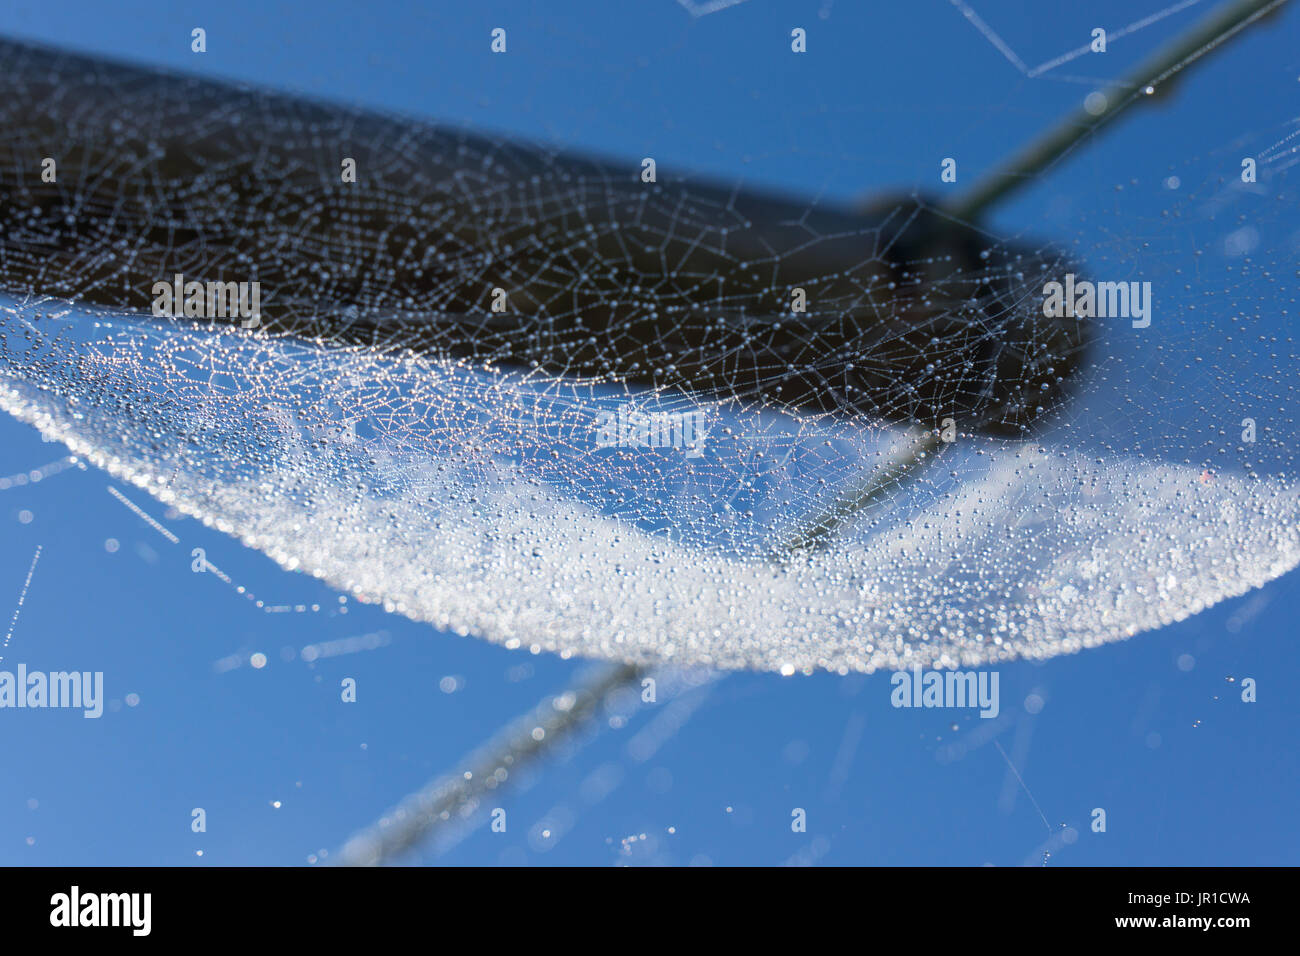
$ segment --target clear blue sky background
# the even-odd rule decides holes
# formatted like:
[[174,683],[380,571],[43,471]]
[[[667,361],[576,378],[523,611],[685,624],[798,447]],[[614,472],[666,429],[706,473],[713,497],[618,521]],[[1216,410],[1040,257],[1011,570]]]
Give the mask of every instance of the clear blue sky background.
[[[109,477],[92,468],[0,491],[0,610],[5,628],[37,545],[43,550],[4,665],[104,671],[112,708],[97,722],[71,712],[0,711],[0,864],[304,864],[439,772],[545,693],[561,689],[586,666],[452,636],[348,601],[312,579],[282,571],[267,558],[123,488],[182,539],[173,546],[108,494]],[[751,2],[696,20],[672,0],[563,3],[208,3],[11,1],[0,10],[0,32],[126,59],[258,82],[626,157],[838,199],[889,186],[935,186],[938,157],[959,155],[963,170],[981,170],[1078,102],[1090,87],[1056,78],[1026,79],[946,1],[897,4]],[[630,757],[627,742],[653,714],[602,732],[501,801],[510,821],[505,835],[478,828],[438,859],[453,863],[635,863],[1016,864],[1039,861],[1048,830],[977,719],[965,712],[892,710],[887,677],[735,675],[701,692],[692,718],[647,761]],[[1300,861],[1293,606],[1296,573],[1161,632],[1046,663],[1003,666],[1000,742],[1053,828],[1064,822],[1081,833],[1051,864],[1293,864]],[[1112,184],[1140,180],[1133,198],[1159,217],[1159,179],[1179,163],[1204,168],[1218,148],[1246,130],[1274,128],[1295,115],[1300,67],[1295,10],[1190,76],[1171,97],[999,213],[1009,230],[1040,221],[1043,202],[1061,197],[1083,203]],[[1086,42],[1092,26],[1119,27],[1160,8],[1158,3],[1043,4],[974,0],[975,8],[1031,67]],[[1057,73],[1113,76],[1203,13],[1204,4],[1116,43],[1104,61],[1083,58]],[[0,476],[29,471],[65,454],[6,417],[0,420]],[[314,664],[282,660],[281,649],[383,630],[391,644]],[[193,546],[268,603],[319,603],[319,613],[266,615],[190,564]],[[217,673],[214,661],[261,651],[270,663]],[[1227,677],[1259,679],[1259,703],[1242,705]],[[488,31],[508,29],[509,55],[488,54]],[[791,27],[808,29],[809,54],[789,54]],[[358,679],[360,702],[338,702],[341,677]],[[189,52],[192,27],[207,29],[208,54]],[[1107,833],[1088,832],[1091,808],[1107,809]],[[807,810],[808,833],[790,832],[791,808]],[[207,810],[208,832],[191,833],[191,808]],[[1021,703],[1033,693],[1046,703],[1033,715]]]

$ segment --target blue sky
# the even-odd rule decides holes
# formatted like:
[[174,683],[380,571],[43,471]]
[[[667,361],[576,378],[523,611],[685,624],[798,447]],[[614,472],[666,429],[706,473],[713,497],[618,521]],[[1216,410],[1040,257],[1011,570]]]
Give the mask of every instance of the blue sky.
[[[1079,839],[1053,853],[1051,865],[1295,864],[1300,837],[1293,801],[1300,770],[1294,744],[1292,574],[1157,633],[1051,661],[1001,666],[1002,719],[983,722],[966,712],[892,709],[888,676],[730,674],[693,693],[691,718],[646,761],[632,757],[627,744],[651,716],[601,731],[501,800],[510,822],[505,835],[481,826],[436,859],[444,863],[985,864],[1040,862],[1049,827],[1073,826]],[[0,864],[305,864],[454,762],[514,715],[570,682],[589,665],[444,634],[340,595],[88,468],[0,489],[0,612],[5,630],[37,547],[41,552],[4,661],[44,669],[103,670],[110,706],[100,721],[63,711],[0,711]],[[313,4],[310,15],[272,4],[68,3],[15,1],[0,11],[0,32],[125,59],[305,91],[617,156],[654,155],[665,165],[836,200],[888,188],[937,187],[937,157],[958,155],[963,169],[981,170],[1078,103],[1089,85],[1023,75],[950,4],[747,3],[695,20],[676,2],[528,4]],[[1163,197],[1154,185],[1173,167],[1206,179],[1226,143],[1293,117],[1300,69],[1294,10],[1216,57],[1157,103],[998,212],[1005,229],[1042,228],[1043,207],[1084,208],[1119,183],[1132,183],[1135,222],[1158,223]],[[1085,42],[1093,25],[1120,26],[1160,8],[1113,2],[1033,11],[1001,0],[974,6],[1030,67]],[[1114,76],[1200,15],[1201,6],[1115,42],[1102,67],[1086,60],[1056,73]],[[10,418],[0,418],[0,477],[26,474],[67,454]],[[383,631],[383,647],[308,664],[300,658],[305,645]],[[272,613],[190,566],[194,547],[267,604],[318,605],[319,611]],[[180,538],[173,544],[112,496],[111,484]],[[487,55],[488,32],[508,28],[509,56]],[[807,27],[809,55],[788,55],[790,27]],[[336,688],[349,675],[362,690],[357,705],[340,705]],[[217,661],[258,652],[268,664],[219,670]],[[1244,676],[1259,680],[1259,702],[1243,705],[1237,691]],[[208,54],[189,52],[192,27],[207,29]],[[1094,807],[1108,812],[1104,835],[1087,828]],[[807,810],[807,833],[790,831],[792,808]],[[207,833],[190,831],[192,808],[206,809]],[[1031,798],[1010,773],[1000,748],[1017,765]]]

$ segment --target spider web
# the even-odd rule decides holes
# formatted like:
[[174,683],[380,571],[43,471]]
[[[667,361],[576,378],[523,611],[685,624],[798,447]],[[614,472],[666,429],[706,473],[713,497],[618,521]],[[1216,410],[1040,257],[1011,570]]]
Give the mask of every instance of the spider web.
[[[997,238],[912,195],[857,211],[671,177],[643,183],[639,168],[256,90],[146,73],[6,43],[4,179],[0,272],[0,405],[81,456],[266,553],[365,599],[454,632],[564,653],[733,667],[859,670],[1053,656],[1169,623],[1279,575],[1300,561],[1291,412],[1296,368],[1285,279],[1288,129],[1257,136],[1263,186],[1227,187],[1193,163],[1204,184],[1171,200],[1167,223],[1134,222],[1124,205],[1100,203],[1077,220],[1073,248]],[[1152,280],[1161,304],[1154,326],[1045,319],[1041,288],[1079,263],[1106,280]],[[153,284],[178,272],[198,281],[260,281],[263,327],[150,316]],[[872,495],[845,515],[823,547],[791,550],[791,540],[867,485]],[[58,183],[43,183],[37,156],[61,156]],[[1188,268],[1205,249],[1226,261],[1226,272]],[[339,182],[341,156],[357,159],[358,183]],[[1259,424],[1255,442],[1237,442],[1245,417]]]

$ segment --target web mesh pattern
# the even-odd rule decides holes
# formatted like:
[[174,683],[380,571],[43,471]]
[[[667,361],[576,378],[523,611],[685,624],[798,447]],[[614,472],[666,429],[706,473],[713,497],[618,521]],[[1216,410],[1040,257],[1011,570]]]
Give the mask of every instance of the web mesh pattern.
[[[156,280],[259,281],[267,297],[262,309],[267,331],[454,357],[594,381],[633,383],[797,410],[935,425],[949,415],[968,427],[1018,433],[1043,412],[1079,360],[1085,336],[1080,320],[1044,318],[1038,289],[1064,268],[1054,255],[1007,247],[917,199],[903,196],[858,213],[706,184],[644,182],[641,164],[618,166],[451,130],[207,82],[170,77],[36,50],[9,44],[0,53],[12,68],[5,127],[21,131],[4,145],[15,177],[4,212],[3,268],[9,290],[127,308],[150,309]],[[49,184],[34,157],[60,156],[61,176]],[[342,181],[345,157],[360,171],[356,182]]]
[[[16,132],[1,144],[0,404],[90,459],[294,567],[438,626],[511,644],[640,660],[670,659],[726,666],[858,669],[1049,656],[1167,623],[1290,569],[1300,556],[1289,427],[1296,367],[1276,272],[1247,258],[1229,289],[1180,274],[1189,250],[1227,241],[1196,210],[1250,199],[1210,181],[1174,211],[1195,219],[1136,250],[1114,227],[1124,211],[1098,207],[1079,232],[1094,239],[1067,259],[1054,246],[1004,242],[914,196],[895,197],[860,212],[674,178],[642,182],[640,164],[596,161],[396,118],[1,44],[0,122]],[[1171,297],[1161,334],[1043,315],[1043,290],[1078,260],[1118,280],[1138,261]],[[154,284],[178,272],[187,280],[261,283],[261,326],[247,331],[232,319],[151,317]],[[1228,453],[1227,430],[1252,413],[1259,418],[1260,443]],[[789,548],[827,509],[841,516],[818,548]],[[1285,220],[1272,211],[1251,228],[1284,235]],[[43,156],[59,158],[57,181],[41,179]],[[357,182],[341,181],[342,159],[356,160]]]

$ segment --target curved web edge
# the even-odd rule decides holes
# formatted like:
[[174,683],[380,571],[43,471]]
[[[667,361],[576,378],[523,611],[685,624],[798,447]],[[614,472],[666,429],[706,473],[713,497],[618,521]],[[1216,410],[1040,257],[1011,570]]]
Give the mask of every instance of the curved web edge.
[[[472,404],[500,391],[460,364],[406,366],[356,352],[291,341],[170,328],[166,334],[80,316],[77,328],[97,341],[50,346],[67,350],[55,360],[0,370],[0,406],[118,478],[260,550],[289,570],[304,570],[362,599],[455,633],[586,657],[786,671],[824,669],[865,672],[909,666],[975,666],[1020,657],[1045,658],[1120,639],[1182,619],[1216,602],[1254,588],[1300,564],[1300,495],[1282,480],[1206,472],[1166,461],[1088,459],[1053,444],[970,441],[946,451],[944,480],[922,482],[864,514],[827,551],[773,565],[758,546],[760,537],[724,535],[725,548],[680,533],[677,537],[592,504],[590,497],[503,453],[517,426],[543,406],[521,399],[507,422],[477,428],[429,429],[430,396],[438,391]],[[348,400],[337,392],[338,372],[372,384],[379,377],[419,374],[407,392],[390,392],[383,410],[389,430],[406,440],[344,449],[286,426],[286,411]],[[211,400],[187,388],[173,361],[180,350],[202,357],[203,382],[191,367],[189,386],[226,383],[219,431],[202,430],[213,419]],[[68,382],[67,369],[117,366],[152,400],[125,402],[101,377]],[[694,490],[645,499],[641,517],[672,518],[674,509],[702,499]],[[755,525],[775,533],[787,529],[789,494]],[[825,449],[823,434],[790,430],[789,449]],[[15,330],[34,314],[33,306],[8,305],[2,326]],[[533,450],[554,450],[554,431],[536,430],[526,442]],[[735,439],[771,442],[768,425]],[[742,478],[753,459],[742,454],[733,460]],[[590,416],[598,401],[567,403]]]

